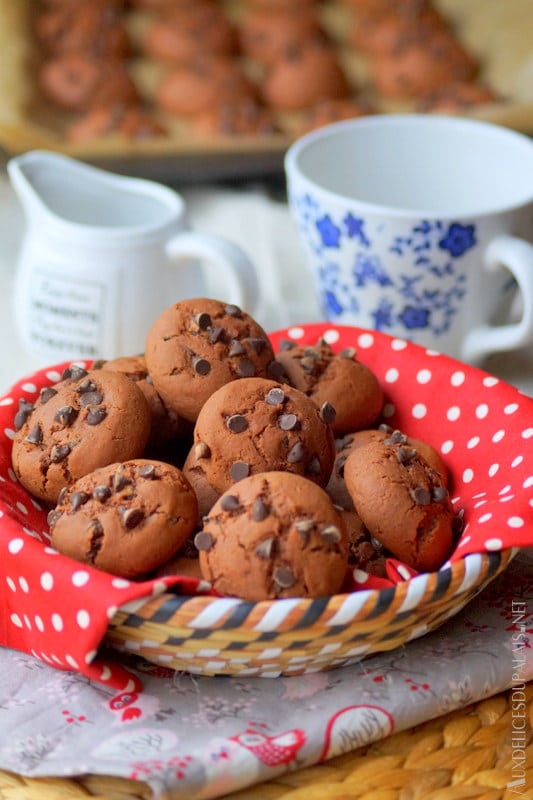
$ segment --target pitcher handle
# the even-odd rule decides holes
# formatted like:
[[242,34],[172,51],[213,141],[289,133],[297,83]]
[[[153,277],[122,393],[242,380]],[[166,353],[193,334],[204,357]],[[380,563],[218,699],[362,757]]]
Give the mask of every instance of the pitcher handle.
[[227,289],[227,296],[219,299],[232,303],[242,308],[249,313],[253,314],[258,304],[259,298],[259,283],[256,271],[251,261],[239,246],[218,235],[185,231],[177,234],[166,243],[166,252],[170,259],[175,260],[196,258],[206,262],[209,267],[218,269],[223,273],[225,285]]
[[480,362],[487,354],[515,349],[533,342],[533,245],[521,239],[503,234],[492,241],[486,251],[484,267],[491,272],[495,272],[502,267],[508,269],[517,282],[522,302],[522,312],[521,319],[514,323],[503,325],[493,325],[485,324],[471,330],[464,340],[461,355],[464,360],[474,364]]

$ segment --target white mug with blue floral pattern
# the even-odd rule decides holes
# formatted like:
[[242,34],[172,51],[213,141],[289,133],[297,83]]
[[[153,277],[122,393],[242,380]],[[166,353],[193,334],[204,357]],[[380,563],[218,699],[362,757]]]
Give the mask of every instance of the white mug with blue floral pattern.
[[398,114],[371,116],[335,123],[303,136],[288,149],[285,162],[289,203],[308,257],[324,318],[335,322],[378,330],[406,339],[472,363],[479,363],[490,353],[515,349],[533,342],[533,141],[519,133],[491,124],[468,119],[439,116]]

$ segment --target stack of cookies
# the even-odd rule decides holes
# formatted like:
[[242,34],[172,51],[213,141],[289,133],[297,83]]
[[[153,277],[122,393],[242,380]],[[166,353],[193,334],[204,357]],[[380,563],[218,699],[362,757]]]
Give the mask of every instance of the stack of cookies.
[[22,400],[15,418],[12,463],[19,482],[35,497],[48,504],[52,546],[68,556],[114,574],[133,579],[156,574],[193,574],[208,580],[218,594],[258,600],[295,596],[326,596],[347,589],[353,568],[384,576],[387,556],[392,555],[417,571],[435,571],[451,553],[456,521],[447,490],[448,473],[438,453],[429,445],[378,424],[384,396],[378,379],[350,348],[335,353],[323,339],[311,347],[283,341],[277,354],[261,325],[239,307],[205,297],[178,302],[164,311],[153,323],[142,355],[95,363],[87,370],[75,365],[67,369],[58,383],[44,388],[34,406]]

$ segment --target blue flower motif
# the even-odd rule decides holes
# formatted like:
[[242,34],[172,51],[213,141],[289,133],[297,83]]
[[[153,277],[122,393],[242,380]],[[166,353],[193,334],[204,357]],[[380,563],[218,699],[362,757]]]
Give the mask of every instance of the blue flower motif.
[[338,248],[340,245],[339,241],[340,239],[341,231],[332,221],[329,215],[326,215],[316,221],[316,226],[320,234],[324,246]]
[[475,225],[468,225],[464,226],[458,223],[451,223],[443,238],[439,242],[439,247],[448,251],[454,257],[459,257],[476,244],[475,229]]
[[398,317],[407,329],[424,328],[428,327],[430,323],[430,310],[423,308],[417,308],[410,306],[406,306],[402,312]]
[[362,245],[367,247],[370,246],[370,242],[363,229],[365,222],[363,219],[355,217],[350,211],[346,216],[343,221],[346,227],[348,237],[359,240]]
[[341,314],[343,310],[342,306],[339,302],[334,292],[328,290],[323,293],[323,307],[324,313],[327,318]]
[[383,268],[378,257],[374,256],[366,256],[362,254],[357,254],[356,261],[353,270],[353,276],[355,280],[356,286],[361,287],[366,285],[367,283],[374,282],[381,286],[392,285],[392,281]]
[[374,320],[374,326],[377,331],[391,326],[393,322],[392,313],[392,304],[386,300],[382,300],[379,305],[371,314]]

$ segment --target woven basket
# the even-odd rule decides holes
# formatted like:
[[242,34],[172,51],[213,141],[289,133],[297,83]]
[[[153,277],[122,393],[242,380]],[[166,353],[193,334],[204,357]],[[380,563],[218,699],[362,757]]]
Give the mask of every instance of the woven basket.
[[139,655],[154,663],[202,675],[230,675],[268,677],[295,675],[349,665],[375,653],[394,649],[433,630],[458,612],[508,565],[515,553],[511,548],[498,552],[470,555],[435,573],[423,574],[390,588],[357,592],[316,599],[284,599],[273,601],[247,602],[232,598],[194,597],[166,593],[147,602],[139,601],[122,606],[109,623],[107,642],[120,651]]

